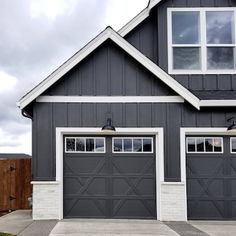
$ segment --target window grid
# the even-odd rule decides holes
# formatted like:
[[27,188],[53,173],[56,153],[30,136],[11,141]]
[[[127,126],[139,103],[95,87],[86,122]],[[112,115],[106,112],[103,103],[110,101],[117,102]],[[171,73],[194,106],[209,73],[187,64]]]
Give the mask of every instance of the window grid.
[[[219,72],[222,74],[234,74],[236,71],[236,30],[232,30],[234,38],[234,42],[231,44],[207,44],[207,33],[206,12],[233,12],[233,19],[234,28],[236,27],[235,23],[236,17],[236,8],[229,7],[227,8],[220,8],[220,7],[216,9],[214,8],[169,8],[167,13],[168,35],[168,72],[171,74],[219,74]],[[200,14],[199,24],[200,24],[199,30],[199,34],[200,44],[173,44],[172,37],[172,12],[199,12]],[[207,69],[208,62],[207,57],[207,52],[208,48],[213,48],[211,47],[220,48],[224,47],[229,48],[234,48],[234,69],[222,69],[218,70],[214,69]],[[173,48],[187,48],[189,47],[194,48],[200,48],[200,69],[195,70],[191,69],[174,69],[174,61]]]
[[[90,154],[94,153],[98,153],[97,154],[101,153],[105,153],[106,152],[106,148],[105,139],[104,137],[66,137],[65,140],[65,153],[92,153]],[[84,140],[84,151],[77,151],[76,142],[77,139],[81,139]],[[87,140],[89,139],[93,139],[94,141],[94,149],[93,151],[89,151],[85,150],[87,149],[86,139]],[[70,139],[74,140],[75,145],[74,150],[76,151],[68,151],[67,148],[67,140]],[[97,140],[103,140],[103,146],[104,150],[102,151],[97,151],[96,148],[96,144]]]
[[[153,138],[145,137],[119,137],[115,138],[112,138],[112,153],[120,154],[124,153],[127,154],[131,153],[130,154],[134,153],[137,154],[149,153],[153,153]],[[129,151],[124,151],[124,140],[127,139],[132,140],[132,151],[130,152],[131,151],[127,152]],[[135,151],[134,150],[134,139],[141,139],[142,141],[141,148],[142,148],[141,152]],[[144,143],[144,139],[152,140],[151,141],[151,151],[143,151]],[[122,142],[122,150],[120,151],[115,151],[114,148],[115,147],[114,144],[115,140],[121,140]]]
[[[234,147],[233,149],[233,141],[235,141],[236,143],[236,137],[233,138],[232,136],[230,139],[230,153],[232,154],[236,154],[236,151],[233,151]],[[236,149],[236,148],[235,147],[235,149]]]
[[[187,137],[186,142],[186,149],[187,153],[194,154],[213,154],[217,153],[222,154],[224,151],[223,138],[221,137]],[[204,144],[204,151],[197,151],[197,141],[198,139],[202,139]],[[206,151],[206,140],[212,140],[213,146],[213,150],[211,151]],[[189,150],[188,146],[189,142],[190,139],[194,139],[195,151],[189,151]],[[216,139],[221,140],[221,151],[215,151],[215,140],[218,140]]]

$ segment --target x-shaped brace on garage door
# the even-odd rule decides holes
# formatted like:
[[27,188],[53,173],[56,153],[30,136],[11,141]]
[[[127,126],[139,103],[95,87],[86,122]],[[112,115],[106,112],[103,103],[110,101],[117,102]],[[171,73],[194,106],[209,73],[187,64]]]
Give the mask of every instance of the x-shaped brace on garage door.
[[[125,194],[126,195],[133,191],[134,192],[138,195],[141,195],[137,187],[141,181],[143,177],[143,176],[148,169],[153,165],[153,160],[149,160],[146,164],[141,171],[140,175],[134,183],[126,176],[122,176],[123,180],[124,178],[126,182],[129,186],[129,188]],[[121,199],[116,205],[114,208],[114,213],[112,214],[116,215],[116,214],[120,209],[124,203],[125,203],[126,199]],[[152,216],[152,209],[149,205],[144,199],[140,199],[143,204],[150,213]],[[116,164],[112,161],[113,166],[116,168],[119,173],[125,175],[125,174],[117,164]]]
[[[99,174],[105,164],[105,160],[100,160],[98,164],[91,174],[89,178],[87,179],[85,183],[84,184],[79,176],[76,176],[77,181],[82,185],[82,186],[76,194],[77,195],[83,194],[86,191],[89,195],[88,188],[91,183],[92,183],[94,175]],[[103,209],[103,208],[100,203],[97,199],[92,199],[93,202],[95,202],[95,206],[105,215]],[[71,207],[67,210],[66,214],[68,214],[73,208],[76,205],[79,200],[79,198],[72,200],[72,204]],[[75,172],[67,165],[67,166],[71,171],[73,173]]]
[[[203,182],[205,181],[198,179],[196,179],[200,186],[201,186],[202,190],[199,194],[199,195],[203,195],[205,191],[208,195],[212,197],[212,195],[209,191],[209,188],[210,186],[213,182],[218,173],[222,168],[222,162],[225,160],[223,159],[218,165],[215,170],[213,174],[209,179],[208,177],[206,183]],[[212,199],[211,201],[212,201],[216,208],[223,217],[223,213],[221,209],[221,208],[217,202],[217,201]],[[192,167],[191,168],[189,164],[187,166],[190,171],[192,174],[196,174],[196,170],[195,172]],[[194,209],[198,209],[197,208],[199,204],[199,201],[194,199],[195,205]]]

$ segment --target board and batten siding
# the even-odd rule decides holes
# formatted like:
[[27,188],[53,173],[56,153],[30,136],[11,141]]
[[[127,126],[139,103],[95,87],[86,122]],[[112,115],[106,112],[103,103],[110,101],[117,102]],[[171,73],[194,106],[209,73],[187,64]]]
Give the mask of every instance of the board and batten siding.
[[[157,6],[152,9],[150,13],[150,16],[134,29],[130,33],[125,36],[125,39],[138,49],[145,55],[148,57],[165,71],[168,72],[168,62],[167,17],[167,8],[178,7],[236,7],[236,1],[232,0],[166,0],[160,2]],[[205,90],[236,90],[236,75],[216,75],[172,75],[177,81],[187,88],[194,91]]]
[[99,104],[43,103],[35,103],[34,107],[33,130],[33,180],[55,180],[56,154],[56,146],[55,141],[56,127],[101,127],[106,123],[106,114],[111,114],[113,122],[115,127],[164,127],[164,143],[165,181],[180,181],[180,127],[227,127],[226,119],[232,116],[236,116],[236,110],[230,108],[210,109],[198,111],[193,107],[187,103],[181,104],[130,104]]
[[146,69],[134,59],[116,45],[113,41],[108,40],[59,80],[59,81],[46,91],[45,91],[43,95],[65,96],[162,96],[177,95],[176,93]]

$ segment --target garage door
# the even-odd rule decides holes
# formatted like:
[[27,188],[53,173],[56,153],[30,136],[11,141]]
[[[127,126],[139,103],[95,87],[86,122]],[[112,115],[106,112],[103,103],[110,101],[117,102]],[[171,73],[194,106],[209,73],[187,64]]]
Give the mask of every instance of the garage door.
[[155,156],[154,137],[113,137],[107,136],[101,137],[73,137],[64,137],[64,198],[64,218],[131,218],[156,219],[156,189]]
[[210,136],[208,137],[187,137],[186,144],[187,142],[187,188],[188,210],[188,219],[202,219],[225,220],[236,219],[236,138],[227,136],[215,137]]

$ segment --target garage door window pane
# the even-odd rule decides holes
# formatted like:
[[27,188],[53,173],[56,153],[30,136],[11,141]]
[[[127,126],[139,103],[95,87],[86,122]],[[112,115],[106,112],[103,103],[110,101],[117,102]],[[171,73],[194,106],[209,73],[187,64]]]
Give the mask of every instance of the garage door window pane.
[[69,152],[74,152],[75,150],[75,139],[73,138],[67,138],[66,141],[66,151]]
[[93,152],[94,150],[94,139],[86,139],[86,151],[89,152]]
[[152,140],[150,139],[143,139],[143,152],[152,152]]
[[231,138],[231,153],[236,153],[236,138]]
[[124,152],[132,152],[132,139],[124,139]]
[[196,142],[197,146],[197,152],[204,152],[204,139],[202,138],[197,138],[197,144]]
[[133,151],[136,152],[142,152],[142,139],[134,139],[133,142]]
[[114,139],[114,144],[113,151],[118,152],[122,152],[122,139]]
[[82,138],[77,138],[76,141],[76,151],[79,152],[84,152],[85,150],[85,140]]
[[222,152],[222,140],[219,138],[215,138],[214,141],[214,152]]
[[196,142],[195,138],[188,138],[187,141],[188,148],[188,152],[196,152],[196,149],[195,140]]
[[104,145],[105,147],[104,143],[104,139],[95,139],[96,143],[95,153],[96,152],[104,152],[105,151],[104,148],[105,148]]
[[213,139],[208,138],[204,140],[206,141],[205,142],[206,152],[213,152]]

